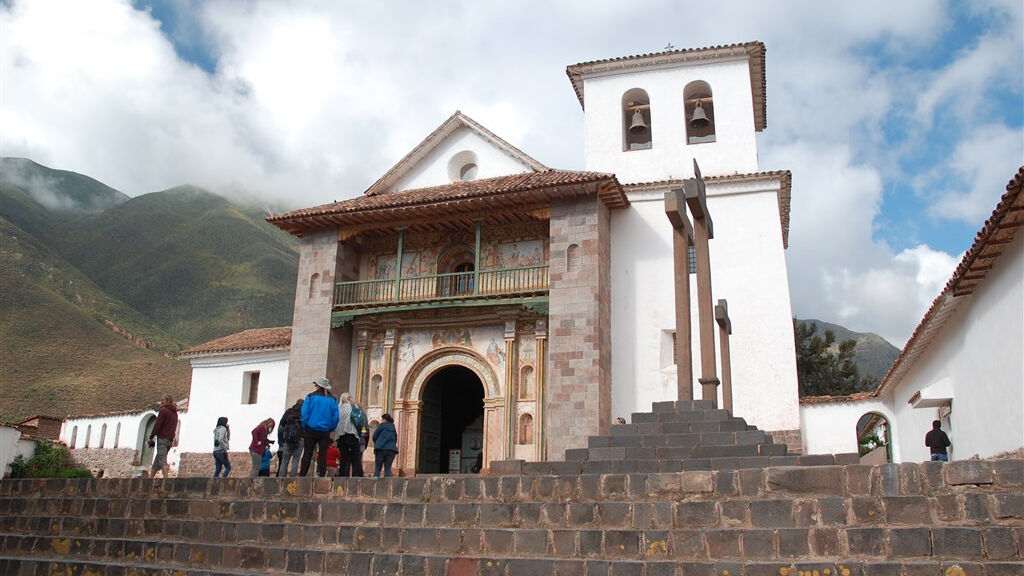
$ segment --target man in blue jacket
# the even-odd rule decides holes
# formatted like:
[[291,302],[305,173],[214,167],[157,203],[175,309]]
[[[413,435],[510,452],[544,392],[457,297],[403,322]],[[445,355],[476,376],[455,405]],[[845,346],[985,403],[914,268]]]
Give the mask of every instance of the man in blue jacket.
[[330,443],[332,431],[337,427],[340,418],[337,400],[330,394],[331,384],[327,378],[319,378],[313,382],[315,389],[304,400],[301,410],[301,418],[303,433],[303,452],[300,471],[300,476],[305,477],[309,470],[314,445],[318,448],[317,475],[321,477],[325,476],[327,471],[327,450]]

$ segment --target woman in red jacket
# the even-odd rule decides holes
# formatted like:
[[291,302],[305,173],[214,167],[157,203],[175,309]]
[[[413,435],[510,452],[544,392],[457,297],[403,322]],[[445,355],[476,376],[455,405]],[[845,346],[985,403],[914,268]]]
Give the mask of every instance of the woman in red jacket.
[[269,448],[269,444],[274,442],[267,437],[275,429],[275,422],[272,418],[268,418],[256,426],[252,431],[252,442],[250,443],[249,450],[252,462],[252,469],[251,476],[256,477],[258,474],[260,465],[264,452]]

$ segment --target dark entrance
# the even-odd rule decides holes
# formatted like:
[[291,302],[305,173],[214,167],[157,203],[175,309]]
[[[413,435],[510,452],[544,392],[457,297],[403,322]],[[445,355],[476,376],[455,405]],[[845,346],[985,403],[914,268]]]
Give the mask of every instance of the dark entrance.
[[473,371],[461,366],[450,366],[440,370],[430,377],[424,388],[421,414],[419,443],[420,449],[417,469],[418,473],[427,474],[448,473],[453,450],[458,450],[458,466],[460,472],[468,472],[482,448],[484,390],[481,381]]

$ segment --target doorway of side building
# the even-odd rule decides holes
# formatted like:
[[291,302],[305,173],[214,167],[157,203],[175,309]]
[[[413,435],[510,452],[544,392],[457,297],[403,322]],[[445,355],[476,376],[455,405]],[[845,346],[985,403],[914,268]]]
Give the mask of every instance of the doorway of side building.
[[419,438],[419,451],[417,472],[424,474],[471,473],[483,446],[483,409],[484,387],[478,376],[471,370],[462,366],[449,366],[439,370],[429,378],[424,387],[422,402]]

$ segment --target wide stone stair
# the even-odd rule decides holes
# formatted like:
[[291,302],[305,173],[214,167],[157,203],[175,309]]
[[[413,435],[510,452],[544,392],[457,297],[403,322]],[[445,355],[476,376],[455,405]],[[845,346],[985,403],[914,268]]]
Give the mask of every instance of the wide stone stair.
[[770,466],[813,466],[860,463],[857,453],[842,454],[802,455],[790,454],[786,445],[774,444],[771,436],[722,409],[716,409],[710,400],[655,402],[652,412],[633,413],[629,424],[611,425],[610,435],[589,437],[587,448],[566,450],[565,461],[532,462],[509,460],[492,463],[491,470],[496,475],[619,474],[654,472],[666,473],[690,470],[708,470],[762,468]]
[[314,574],[459,576],[473,574],[512,576],[758,576],[960,576],[1021,575],[1024,544],[1024,460],[865,465],[780,466],[672,472],[652,472],[495,476],[434,476],[407,478],[236,478],[0,480],[0,575],[167,575]]

